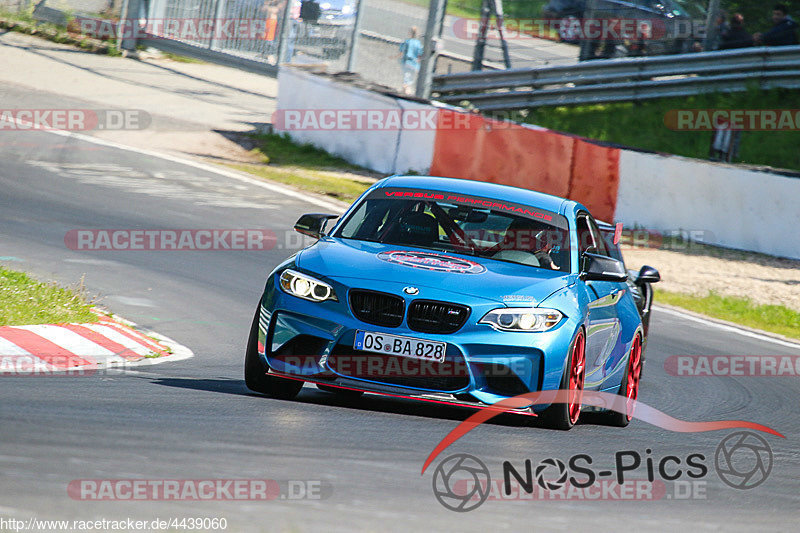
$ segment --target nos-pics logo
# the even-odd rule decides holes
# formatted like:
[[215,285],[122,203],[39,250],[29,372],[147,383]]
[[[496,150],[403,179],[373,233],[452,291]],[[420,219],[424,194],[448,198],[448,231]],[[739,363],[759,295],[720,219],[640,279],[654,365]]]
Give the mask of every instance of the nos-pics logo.
[[[458,512],[467,512],[478,508],[489,498],[492,487],[490,471],[481,460],[471,454],[460,453],[449,456],[441,461],[435,469],[432,482],[434,497],[447,509]],[[738,431],[727,436],[717,446],[714,457],[714,468],[721,481],[732,488],[740,490],[748,490],[763,484],[771,473],[773,462],[773,452],[768,442],[758,434],[747,431]],[[569,478],[569,470],[563,461],[553,458],[547,458],[540,462],[535,471],[536,482],[544,489],[556,491],[565,486]]]

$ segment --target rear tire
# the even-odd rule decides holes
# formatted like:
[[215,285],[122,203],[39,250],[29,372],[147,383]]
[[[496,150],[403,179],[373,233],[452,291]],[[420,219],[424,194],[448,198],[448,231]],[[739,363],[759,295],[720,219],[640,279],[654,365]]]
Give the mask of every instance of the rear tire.
[[610,411],[601,414],[599,419],[601,423],[612,426],[619,427],[626,427],[631,421],[635,406],[635,402],[638,398],[639,385],[641,377],[643,363],[642,356],[642,339],[641,334],[637,333],[632,345],[628,364],[619,389],[617,393],[620,396],[626,398],[626,412]]
[[568,353],[570,354],[569,359],[566,363],[564,373],[560,385],[560,390],[571,390],[569,402],[554,403],[540,414],[539,418],[543,426],[553,429],[569,430],[576,424],[580,416],[581,399],[584,386],[585,374],[585,335],[581,329],[571,344]]
[[260,310],[260,303],[254,317],[249,334],[246,352],[244,371],[245,383],[248,389],[274,398],[291,400],[299,393],[303,386],[302,381],[271,376],[267,374],[269,368],[261,360],[258,353],[258,333]]

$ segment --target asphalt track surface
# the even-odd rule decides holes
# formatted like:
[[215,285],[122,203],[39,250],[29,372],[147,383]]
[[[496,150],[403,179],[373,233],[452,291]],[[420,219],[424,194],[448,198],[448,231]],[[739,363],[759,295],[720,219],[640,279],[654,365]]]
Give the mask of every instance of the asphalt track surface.
[[[800,423],[797,415],[798,377],[674,377],[666,374],[663,364],[670,355],[800,355],[797,349],[655,310],[640,400],[666,413],[686,421],[747,420],[771,426],[787,438],[764,435],[775,453],[771,475],[760,487],[738,491],[723,484],[713,470],[714,449],[732,430],[679,434],[635,419],[626,430],[584,423],[565,433],[530,426],[526,417],[508,415],[472,430],[433,463],[457,451],[476,455],[488,465],[494,479],[501,479],[503,460],[521,467],[525,459],[568,458],[577,453],[591,454],[597,466],[611,467],[616,451],[652,449],[652,456],[704,454],[711,466],[701,499],[662,498],[656,501],[489,501],[470,513],[456,513],[441,507],[432,494],[432,469],[421,475],[422,464],[438,442],[472,411],[375,396],[349,402],[307,386],[295,401],[272,400],[249,393],[242,382],[242,365],[248,327],[266,274],[290,252],[291,225],[301,213],[327,210],[320,205],[175,161],[46,132],[0,133],[0,253],[4,265],[70,285],[84,276],[88,291],[114,312],[172,338],[194,350],[193,359],[89,377],[0,377],[0,516],[86,520],[138,518],[225,517],[230,531],[357,531],[410,530],[441,531],[680,530],[795,530],[800,496]],[[320,480],[327,489],[324,500],[178,502],[150,501],[75,501],[66,494],[70,480],[119,478]],[[280,247],[269,251],[102,251],[72,251],[63,244],[66,231],[78,228],[148,229],[257,228],[274,230]],[[630,475],[645,478],[644,466]]]

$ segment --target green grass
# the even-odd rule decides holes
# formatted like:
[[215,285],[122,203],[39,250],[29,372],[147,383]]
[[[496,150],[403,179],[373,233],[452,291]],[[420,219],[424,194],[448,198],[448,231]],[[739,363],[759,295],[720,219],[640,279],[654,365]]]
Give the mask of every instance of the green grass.
[[206,62],[202,60],[189,57],[181,55],[168,52],[160,51],[160,54],[166,58],[173,61],[183,63],[189,63],[206,64]]
[[333,197],[347,203],[351,203],[368,188],[370,184],[321,172],[307,171],[303,169],[279,168],[263,165],[241,164],[228,164],[232,168],[265,179],[278,182],[316,193]]
[[772,305],[758,305],[747,299],[720,295],[712,292],[703,297],[665,291],[656,289],[655,302],[679,307],[714,318],[728,321],[769,332],[775,333],[800,340],[800,313],[784,306]]
[[[641,149],[674,154],[707,160],[712,132],[673,131],[665,126],[664,117],[669,110],[684,109],[800,109],[800,91],[776,90],[770,91],[753,90],[741,93],[699,95],[683,98],[656,99],[638,103],[622,103],[580,106],[546,107],[530,110],[527,117],[511,117],[552,129]],[[800,131],[770,131],[752,132],[744,131],[741,138],[740,155],[734,162],[796,170],[800,170]]]
[[278,182],[320,194],[330,196],[349,203],[356,199],[373,182],[368,178],[340,175],[345,172],[374,175],[361,167],[354,165],[339,157],[330,154],[310,144],[298,144],[291,140],[288,135],[270,134],[254,134],[247,136],[258,145],[250,151],[260,159],[262,164],[227,164],[232,168],[243,171],[261,178]]
[[282,165],[301,166],[309,169],[328,170],[365,171],[362,167],[354,165],[339,157],[331,154],[310,144],[299,144],[295,142],[286,134],[273,134],[252,134],[248,136],[258,145],[251,152],[261,157],[263,162],[275,165]]
[[[115,38],[103,41],[84,35],[75,36],[68,31],[67,27],[38,21],[33,18],[31,9],[17,13],[11,13],[0,10],[0,28],[39,37],[58,43],[74,46],[97,53],[103,53],[113,57],[121,56],[122,52],[117,45]],[[67,15],[67,24],[71,18],[71,15]]]
[[98,317],[90,311],[91,306],[85,299],[80,288],[77,292],[58,287],[54,284],[44,283],[34,280],[24,273],[10,270],[0,267],[0,326],[13,325],[30,325],[74,322],[79,323],[96,322]]

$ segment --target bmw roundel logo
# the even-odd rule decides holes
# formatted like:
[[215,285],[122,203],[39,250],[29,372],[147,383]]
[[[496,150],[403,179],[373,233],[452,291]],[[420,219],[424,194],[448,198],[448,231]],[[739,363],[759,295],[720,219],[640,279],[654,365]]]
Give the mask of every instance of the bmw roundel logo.
[[403,289],[403,292],[409,295],[416,295],[419,293],[419,289],[415,287],[409,286],[408,286]]

